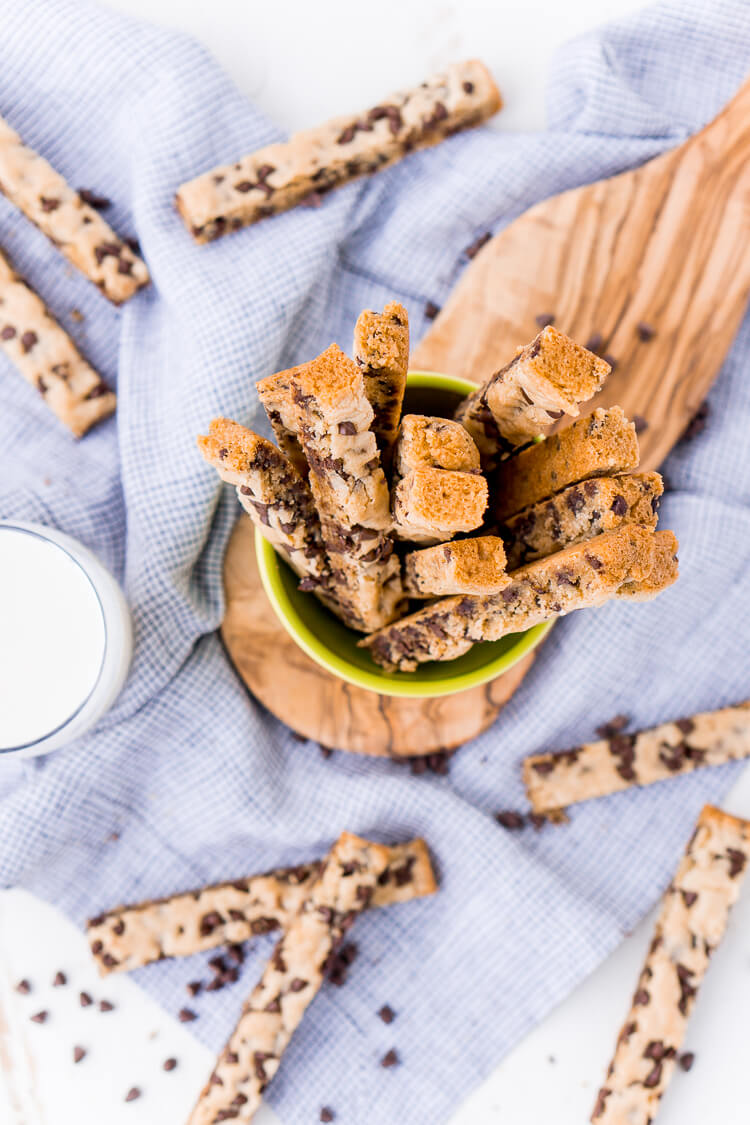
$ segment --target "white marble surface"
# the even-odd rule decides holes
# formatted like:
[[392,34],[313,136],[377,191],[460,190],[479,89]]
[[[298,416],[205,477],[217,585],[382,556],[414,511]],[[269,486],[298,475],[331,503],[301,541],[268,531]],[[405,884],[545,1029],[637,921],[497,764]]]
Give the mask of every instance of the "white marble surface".
[[[642,6],[632,0],[543,0],[497,3],[391,0],[368,6],[353,0],[275,0],[268,4],[238,0],[109,0],[112,7],[189,32],[204,42],[249,96],[286,129],[303,127],[348,108],[359,108],[391,89],[420,78],[450,59],[480,54],[493,69],[507,103],[495,127],[512,130],[541,128],[544,123],[544,82],[549,59],[560,43],[594,25]],[[81,935],[51,908],[16,890],[0,893],[0,1121],[5,1125],[181,1125],[211,1064],[210,1053],[125,977],[99,982]],[[581,1125],[588,1117],[649,940],[652,916],[595,975],[507,1057],[454,1117],[450,1125]],[[691,1023],[688,1046],[697,1056],[691,1074],[678,1073],[659,1116],[659,1125],[739,1125],[747,1120],[746,1012],[750,1006],[750,889],[739,904]],[[746,772],[725,807],[750,817],[750,771]],[[114,1002],[115,1010],[106,1014],[77,1003],[81,989]],[[31,996],[19,996],[12,985],[24,976],[34,983]],[[30,1022],[30,1015],[46,1007],[52,1015],[43,1026]],[[74,1044],[90,1052],[77,1067],[71,1062]],[[142,1098],[125,1104],[125,1093],[135,1084],[143,1090]],[[165,1074],[161,1063],[172,1055],[180,1061],[176,1070]],[[60,968],[70,983],[55,989],[50,983]],[[258,1125],[272,1125],[277,1119],[266,1109],[257,1117]]]

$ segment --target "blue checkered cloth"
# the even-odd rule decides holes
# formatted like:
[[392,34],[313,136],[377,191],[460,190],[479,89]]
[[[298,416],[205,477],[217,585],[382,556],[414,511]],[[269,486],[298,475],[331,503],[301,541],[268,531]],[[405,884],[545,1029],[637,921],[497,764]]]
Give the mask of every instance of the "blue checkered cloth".
[[[126,690],[95,732],[46,759],[3,763],[0,772],[0,867],[3,883],[23,885],[63,908],[77,922],[116,902],[142,899],[321,855],[343,827],[389,842],[424,834],[439,865],[442,889],[434,899],[370,914],[356,925],[360,955],[346,988],[324,988],[297,1033],[267,1097],[286,1125],[310,1123],[323,1103],[334,1103],[340,1125],[419,1125],[441,1121],[520,1038],[612,951],[663,890],[703,801],[720,799],[738,772],[729,766],[577,807],[565,829],[504,831],[492,811],[525,806],[518,763],[529,752],[575,745],[618,711],[642,725],[740,700],[748,694],[750,652],[743,629],[750,597],[750,320],[746,320],[709,398],[711,414],[707,430],[669,456],[662,522],[681,538],[682,576],[678,585],[647,608],[620,603],[557,625],[524,684],[490,730],[455,756],[447,778],[413,777],[404,765],[339,753],[325,761],[316,746],[301,744],[250,699],[230,667],[215,633],[223,615],[221,563],[238,505],[194,450],[195,437],[217,413],[258,424],[253,380],[314,354],[334,339],[346,349],[359,309],[396,298],[408,306],[415,340],[425,331],[425,302],[443,303],[466,265],[464,250],[485,230],[497,231],[532,203],[561,190],[627,169],[679,143],[716,113],[750,70],[750,10],[747,3],[688,0],[660,6],[573,42],[558,55],[550,78],[548,131],[518,136],[484,129],[454,138],[368,181],[334,192],[318,210],[299,209],[206,247],[194,245],[171,205],[176,186],[202,171],[280,137],[195,42],[75,0],[27,0],[5,6],[0,41],[0,109],[14,127],[73,182],[114,197],[108,217],[119,232],[138,235],[154,284],[116,312],[22,216],[0,198],[0,242],[119,394],[118,415],[76,444],[6,360],[0,361],[0,515],[58,526],[92,547],[123,580],[136,622],[136,657]],[[213,1049],[222,1046],[271,947],[267,938],[253,947],[238,986],[197,1000],[194,1032]],[[202,975],[198,958],[139,970],[137,980],[172,1013],[183,1005],[184,983]],[[404,1064],[385,1074],[377,1060],[394,1045]],[[399,1013],[389,1028],[375,1014],[385,1002]]]

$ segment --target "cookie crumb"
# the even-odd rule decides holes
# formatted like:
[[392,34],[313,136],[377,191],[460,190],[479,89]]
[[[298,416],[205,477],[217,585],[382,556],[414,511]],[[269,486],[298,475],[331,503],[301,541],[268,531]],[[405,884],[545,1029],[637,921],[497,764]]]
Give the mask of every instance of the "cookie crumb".
[[329,1107],[322,1107],[320,1111],[320,1121],[324,1123],[332,1123],[335,1119],[335,1114],[333,1110]]

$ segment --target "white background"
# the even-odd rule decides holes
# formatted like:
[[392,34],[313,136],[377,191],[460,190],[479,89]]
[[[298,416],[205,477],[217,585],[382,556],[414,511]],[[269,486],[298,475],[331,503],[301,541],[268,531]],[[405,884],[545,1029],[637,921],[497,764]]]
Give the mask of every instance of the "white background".
[[[119,10],[190,32],[209,48],[250,98],[287,130],[305,127],[336,113],[366,105],[393,89],[425,76],[448,61],[479,54],[492,68],[507,103],[494,128],[513,130],[539,129],[544,125],[544,83],[550,56],[565,40],[602,22],[640,8],[633,0],[539,0],[518,4],[405,0],[367,4],[351,0],[109,0]],[[18,891],[0,893],[0,1122],[12,1125],[182,1125],[211,1065],[212,1055],[123,976],[99,982],[81,935],[49,907]],[[589,981],[499,1065],[496,1072],[456,1115],[450,1125],[578,1125],[587,1120],[649,940],[653,915]],[[746,1012],[750,1009],[750,888],[736,909],[726,941],[716,956],[690,1028],[687,1046],[697,1054],[693,1071],[676,1075],[659,1117],[659,1125],[739,1125],[748,1121]],[[729,810],[750,817],[750,772],[725,804]],[[76,998],[82,988],[117,1005],[108,1015],[80,1007]],[[33,981],[34,994],[21,998],[11,986],[23,976]],[[72,1066],[72,1045],[86,1046],[90,1053],[79,1066]],[[53,1014],[44,1026],[31,1023],[28,1016],[45,1007]],[[132,1084],[143,1088],[143,1098],[128,1104],[122,1099]],[[49,987],[58,968],[68,973],[66,988]],[[160,1065],[170,1055],[180,1059],[177,1070],[164,1074]],[[265,1109],[257,1125],[273,1125],[275,1116]]]

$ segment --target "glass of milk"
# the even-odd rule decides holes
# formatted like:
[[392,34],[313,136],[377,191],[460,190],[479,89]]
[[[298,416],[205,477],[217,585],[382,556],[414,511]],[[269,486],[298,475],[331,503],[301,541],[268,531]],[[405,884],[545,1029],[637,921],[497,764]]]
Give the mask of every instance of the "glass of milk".
[[4,755],[22,757],[45,754],[68,743],[91,728],[111,706],[125,682],[132,655],[132,631],[130,614],[121,589],[112,575],[88,549],[69,536],[41,525],[0,520],[0,764]]

